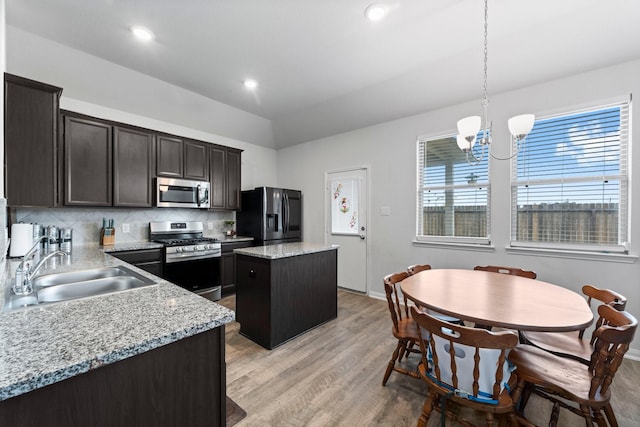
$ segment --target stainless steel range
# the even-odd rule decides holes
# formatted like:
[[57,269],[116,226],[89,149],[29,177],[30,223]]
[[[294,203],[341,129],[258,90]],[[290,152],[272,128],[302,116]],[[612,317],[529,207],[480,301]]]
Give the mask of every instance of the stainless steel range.
[[163,221],[161,222],[149,222],[149,240],[163,244],[165,248],[164,264],[164,278],[178,285],[194,292],[211,300],[217,300],[221,298],[220,271],[221,243],[218,239],[203,237],[203,222],[179,222]]

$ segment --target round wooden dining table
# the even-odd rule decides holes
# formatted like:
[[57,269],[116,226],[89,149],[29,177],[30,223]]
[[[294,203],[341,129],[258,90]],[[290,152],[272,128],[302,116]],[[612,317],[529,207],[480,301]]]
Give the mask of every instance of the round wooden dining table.
[[482,271],[454,269],[432,269],[420,272],[407,278],[401,282],[401,290],[408,298],[418,305],[467,321],[479,324],[523,331],[540,331],[557,332],[579,330],[587,327],[593,322],[593,314],[584,297],[566,288],[542,281],[506,274]]

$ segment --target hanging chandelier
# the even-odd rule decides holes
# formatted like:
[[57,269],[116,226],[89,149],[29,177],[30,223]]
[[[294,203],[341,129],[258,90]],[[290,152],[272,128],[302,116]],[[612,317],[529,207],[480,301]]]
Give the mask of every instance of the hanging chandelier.
[[[457,123],[458,134],[456,138],[458,147],[465,153],[467,162],[472,165],[478,165],[484,158],[487,147],[490,156],[498,160],[507,160],[512,158],[517,155],[520,148],[525,144],[527,135],[533,127],[535,119],[534,114],[525,114],[512,117],[508,121],[508,127],[512,137],[516,142],[516,151],[510,157],[498,157],[493,154],[490,147],[491,141],[491,123],[488,119],[488,108],[489,102],[487,90],[488,34],[488,0],[484,0],[484,72],[483,85],[482,116],[472,116],[461,119]],[[474,153],[473,149],[476,142],[483,148],[479,154]],[[478,140],[477,136],[482,127],[483,130],[482,137]]]

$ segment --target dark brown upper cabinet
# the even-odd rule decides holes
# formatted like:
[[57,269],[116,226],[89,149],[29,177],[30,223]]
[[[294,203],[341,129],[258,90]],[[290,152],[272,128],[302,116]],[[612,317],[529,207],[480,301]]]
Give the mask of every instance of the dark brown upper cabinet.
[[183,147],[184,143],[182,139],[165,135],[157,135],[157,164],[156,172],[158,176],[162,176],[174,178],[183,178]]
[[112,126],[101,121],[65,115],[64,125],[65,175],[65,205],[78,206],[112,206]]
[[113,155],[113,206],[132,207],[153,207],[153,179],[155,168],[155,137],[153,133],[131,128],[119,126],[114,126]]
[[215,209],[236,210],[240,209],[241,173],[241,150],[218,146],[212,146],[210,149],[210,158],[209,163],[210,167],[211,199],[211,209]]
[[241,150],[227,149],[227,193],[226,208],[230,210],[237,210],[241,209]]
[[184,178],[205,181],[209,180],[209,164],[208,157],[210,144],[203,143],[198,141],[184,140]]
[[59,191],[61,159],[59,154],[58,135],[59,100],[62,92],[61,88],[5,73],[4,89],[5,113],[4,119],[5,127],[5,142],[4,147],[5,194],[8,206],[27,206],[52,207],[60,204]]
[[227,183],[226,172],[226,149],[223,147],[211,146],[210,151],[210,209],[226,209],[226,187]]

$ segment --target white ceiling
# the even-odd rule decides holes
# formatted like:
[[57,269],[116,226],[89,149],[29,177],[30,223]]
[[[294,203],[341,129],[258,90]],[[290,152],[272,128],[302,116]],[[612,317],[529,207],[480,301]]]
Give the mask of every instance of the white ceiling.
[[[482,85],[483,1],[477,0],[95,0],[6,0],[6,23],[271,120],[278,148],[481,97]],[[489,94],[626,61],[640,58],[640,0],[489,0]],[[391,8],[386,20],[371,23],[362,15],[368,3],[383,2]],[[147,46],[133,40],[127,28],[137,24],[151,28],[157,38]],[[241,82],[249,76],[259,81],[255,94],[245,90]]]

